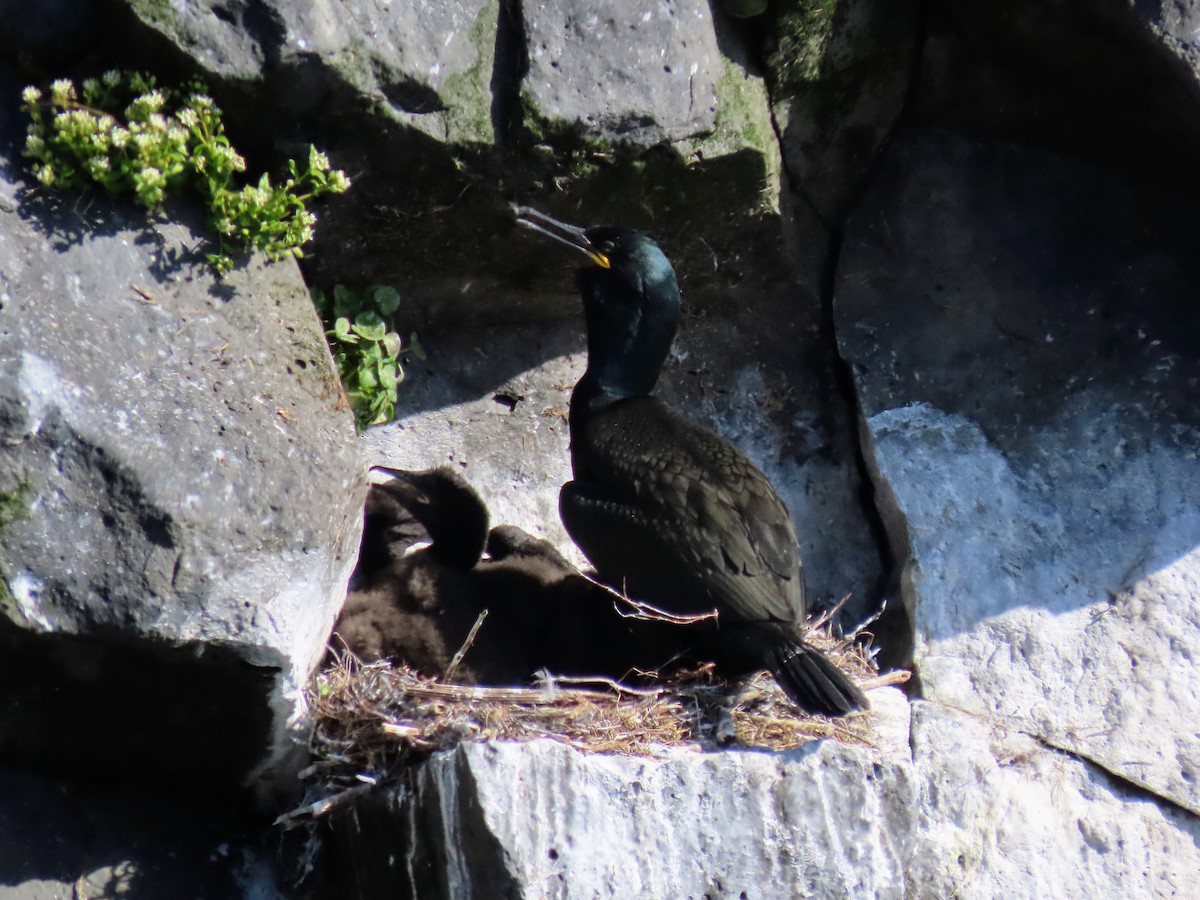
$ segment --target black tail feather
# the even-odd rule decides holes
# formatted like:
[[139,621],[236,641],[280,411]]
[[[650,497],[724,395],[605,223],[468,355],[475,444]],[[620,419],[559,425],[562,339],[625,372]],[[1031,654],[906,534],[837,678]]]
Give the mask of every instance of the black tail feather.
[[840,716],[856,710],[869,708],[869,703],[863,692],[820,651],[797,640],[784,639],[775,644],[768,650],[766,662],[774,677],[792,701],[809,712],[831,716]]

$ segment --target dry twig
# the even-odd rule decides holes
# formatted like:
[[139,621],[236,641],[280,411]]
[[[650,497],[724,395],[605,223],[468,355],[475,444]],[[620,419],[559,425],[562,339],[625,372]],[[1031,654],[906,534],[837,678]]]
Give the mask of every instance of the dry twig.
[[[382,662],[365,663],[346,652],[335,653],[335,663],[316,678],[308,695],[317,722],[312,743],[317,760],[306,772],[310,793],[318,798],[279,818],[289,828],[338,808],[411,763],[464,741],[554,739],[584,751],[649,756],[669,746],[689,745],[708,747],[736,744],[783,750],[821,737],[871,747],[870,716],[858,714],[835,720],[801,714],[765,671],[734,686],[714,680],[712,666],[676,673],[656,687],[634,688],[606,678],[569,678],[540,672],[537,685],[501,687],[469,685],[425,677],[406,667]],[[879,674],[867,650],[855,643],[834,638],[826,629],[810,628],[805,639],[824,652],[865,689],[907,681],[908,672]],[[466,652],[482,620],[481,616],[456,658]]]

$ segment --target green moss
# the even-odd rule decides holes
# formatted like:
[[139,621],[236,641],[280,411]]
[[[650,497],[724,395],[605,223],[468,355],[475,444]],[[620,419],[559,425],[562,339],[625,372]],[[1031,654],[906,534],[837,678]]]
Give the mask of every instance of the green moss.
[[159,25],[174,26],[178,24],[176,15],[170,0],[130,0],[129,6],[136,16],[147,23]]
[[790,0],[776,15],[776,31],[778,38],[778,48],[771,58],[771,68],[784,90],[792,90],[819,78],[828,43],[832,35],[838,0]]
[[32,493],[32,486],[27,482],[22,482],[14,490],[7,492],[0,492],[0,534],[13,523],[29,519],[31,515],[29,507],[29,499]]
[[475,51],[475,62],[466,71],[448,74],[439,92],[445,105],[444,117],[447,139],[453,143],[491,143],[493,139],[490,96],[487,86],[493,66],[496,21],[499,13],[496,0],[490,0],[479,11],[469,33],[469,40]]
[[[27,482],[21,482],[14,490],[0,493],[0,537],[11,524],[31,518],[30,499],[33,492],[32,486]],[[2,555],[0,555],[0,615],[4,615],[11,619],[20,620],[21,616],[17,609],[16,602],[8,586],[6,569]],[[0,545],[0,552],[4,549]]]
[[345,83],[360,93],[370,93],[376,82],[377,69],[386,67],[380,65],[370,46],[363,41],[351,41],[335,56],[330,58],[329,62]]
[[575,124],[547,119],[523,91],[519,98],[521,144],[546,163],[545,187],[563,191],[578,183],[593,179],[621,161],[629,161],[637,151],[595,138]]
[[765,153],[777,144],[770,121],[769,104],[760,80],[752,78],[737,65],[728,59],[724,59],[724,70],[717,87],[718,99],[715,136],[728,138],[736,135],[741,145],[752,147]]
[[760,156],[763,163],[745,174],[749,180],[741,185],[742,190],[755,192],[764,208],[777,207],[780,162],[778,144],[772,123],[768,97],[761,79],[751,76],[735,63],[725,58],[723,71],[716,88],[718,99],[713,134],[695,143],[694,152],[702,159],[742,154],[748,149]]
[[19,621],[20,617],[17,607],[16,601],[7,585],[7,580],[2,566],[0,566],[0,616],[4,616],[13,621]]

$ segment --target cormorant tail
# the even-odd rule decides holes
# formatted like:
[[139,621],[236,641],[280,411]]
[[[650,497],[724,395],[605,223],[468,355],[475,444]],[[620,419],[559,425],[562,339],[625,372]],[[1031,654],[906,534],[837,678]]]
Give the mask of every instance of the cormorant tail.
[[840,716],[856,710],[869,708],[869,702],[861,690],[820,651],[797,640],[784,640],[771,647],[767,654],[768,668],[792,701],[808,712],[830,716]]

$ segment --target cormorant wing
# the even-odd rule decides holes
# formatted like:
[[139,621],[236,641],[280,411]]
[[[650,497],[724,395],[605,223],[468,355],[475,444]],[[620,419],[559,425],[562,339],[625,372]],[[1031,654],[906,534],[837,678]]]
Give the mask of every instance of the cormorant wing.
[[[670,544],[682,564],[696,565],[736,615],[746,620],[769,619],[792,623],[803,619],[804,591],[794,527],[786,508],[762,473],[730,442],[651,396],[619,399],[590,413],[584,433],[572,437],[576,477],[590,492],[603,491],[606,500],[626,509],[625,530],[634,522],[641,538]],[[564,508],[564,521],[573,532],[568,510]]]

